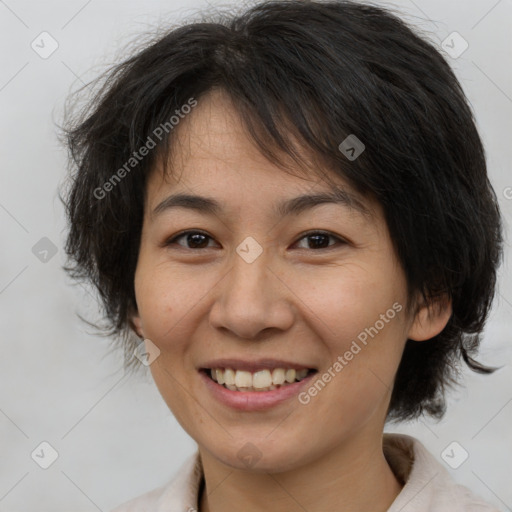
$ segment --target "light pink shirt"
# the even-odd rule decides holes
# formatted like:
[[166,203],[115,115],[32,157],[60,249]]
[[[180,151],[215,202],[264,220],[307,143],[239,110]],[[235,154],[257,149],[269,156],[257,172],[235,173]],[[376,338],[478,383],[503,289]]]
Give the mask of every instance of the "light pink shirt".
[[[486,503],[467,488],[455,482],[446,469],[418,440],[408,435],[383,433],[383,450],[388,463],[399,480],[406,484],[387,512],[501,512],[497,509]],[[174,478],[167,484],[116,507],[112,512],[198,512],[198,494],[203,475],[199,452],[197,452],[186,460]]]

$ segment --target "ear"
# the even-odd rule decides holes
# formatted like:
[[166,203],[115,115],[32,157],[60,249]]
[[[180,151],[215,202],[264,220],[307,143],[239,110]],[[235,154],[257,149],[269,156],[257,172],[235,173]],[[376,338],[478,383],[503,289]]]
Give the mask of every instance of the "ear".
[[452,314],[452,301],[447,295],[443,295],[434,301],[429,307],[422,298],[418,307],[412,324],[408,333],[408,338],[417,341],[424,341],[432,338],[440,333],[446,326]]
[[136,333],[139,338],[145,338],[143,330],[142,321],[138,312],[136,311],[130,314],[128,322],[132,330]]

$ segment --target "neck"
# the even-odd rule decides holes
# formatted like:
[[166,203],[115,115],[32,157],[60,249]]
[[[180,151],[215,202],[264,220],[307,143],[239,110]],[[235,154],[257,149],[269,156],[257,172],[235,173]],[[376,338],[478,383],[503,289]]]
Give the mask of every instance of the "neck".
[[207,452],[200,450],[206,484],[199,499],[199,512],[224,512],[227,507],[244,510],[244,512],[295,512],[299,510],[308,510],[308,512],[338,512],[342,511],[361,512],[371,510],[375,512],[386,512],[401,491],[402,485],[395,476],[384,455],[382,447],[382,438],[372,445],[365,439],[353,440],[319,458],[287,471],[276,473],[251,471],[235,469],[220,462]]

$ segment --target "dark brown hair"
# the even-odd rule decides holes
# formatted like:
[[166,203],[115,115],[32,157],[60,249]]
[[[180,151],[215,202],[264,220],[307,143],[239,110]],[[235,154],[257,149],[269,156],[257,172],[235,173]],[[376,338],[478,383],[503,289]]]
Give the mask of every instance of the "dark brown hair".
[[[213,20],[190,23],[165,33],[102,76],[102,85],[78,115],[68,117],[65,132],[72,167],[71,184],[64,197],[69,224],[67,271],[76,279],[83,279],[95,285],[104,307],[104,323],[98,327],[124,345],[127,367],[135,368],[133,353],[137,340],[130,329],[129,316],[135,309],[134,277],[140,241],[146,182],[158,155],[172,151],[172,132],[156,141],[155,128],[163,126],[192,98],[200,102],[202,96],[215,87],[223,88],[233,100],[252,138],[267,157],[279,162],[279,150],[300,162],[290,136],[363,194],[371,195],[382,205],[390,234],[407,278],[409,297],[418,291],[429,304],[444,294],[452,299],[453,314],[442,333],[426,342],[407,341],[396,377],[387,419],[408,420],[425,413],[440,418],[445,412],[445,387],[456,383],[457,368],[462,358],[473,371],[493,372],[470,357],[475,354],[494,295],[497,269],[502,255],[501,219],[497,199],[488,179],[484,151],[467,99],[452,70],[433,44],[418,35],[390,10],[351,1],[274,1],[260,3],[242,14],[224,14]],[[365,143],[365,152],[350,162],[337,146],[352,133]],[[126,163],[151,137],[158,146],[127,171]]]

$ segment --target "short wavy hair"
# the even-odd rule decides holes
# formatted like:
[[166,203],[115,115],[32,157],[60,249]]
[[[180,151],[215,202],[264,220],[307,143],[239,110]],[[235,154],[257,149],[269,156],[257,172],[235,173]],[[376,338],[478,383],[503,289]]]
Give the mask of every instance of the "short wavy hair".
[[[431,306],[442,296],[451,298],[453,311],[444,331],[426,342],[407,341],[394,383],[386,420],[408,420],[427,414],[440,419],[446,410],[445,389],[456,384],[462,358],[472,370],[488,374],[496,370],[473,360],[495,293],[497,269],[502,259],[502,221],[496,196],[487,176],[485,154],[467,98],[449,65],[427,37],[415,33],[397,13],[377,6],[349,1],[268,1],[236,13],[226,12],[190,22],[158,35],[100,76],[85,106],[72,108],[65,117],[62,136],[69,150],[70,178],[63,200],[69,225],[66,246],[68,261],[64,268],[74,279],[88,281],[98,290],[104,317],[94,325],[124,348],[126,369],[135,369],[133,353],[138,341],[129,318],[135,310],[134,275],[138,257],[147,178],[160,156],[172,152],[174,130],[157,142],[156,147],[128,171],[125,164],[153,135],[193,98],[197,101],[214,88],[222,88],[233,101],[249,134],[266,157],[286,169],[282,155],[291,157],[299,169],[304,160],[299,147],[324,163],[329,175],[342,177],[359,192],[377,200],[383,208],[392,242],[406,275],[409,300],[418,294]],[[356,159],[347,159],[338,146],[352,133],[364,143],[366,150]]]

